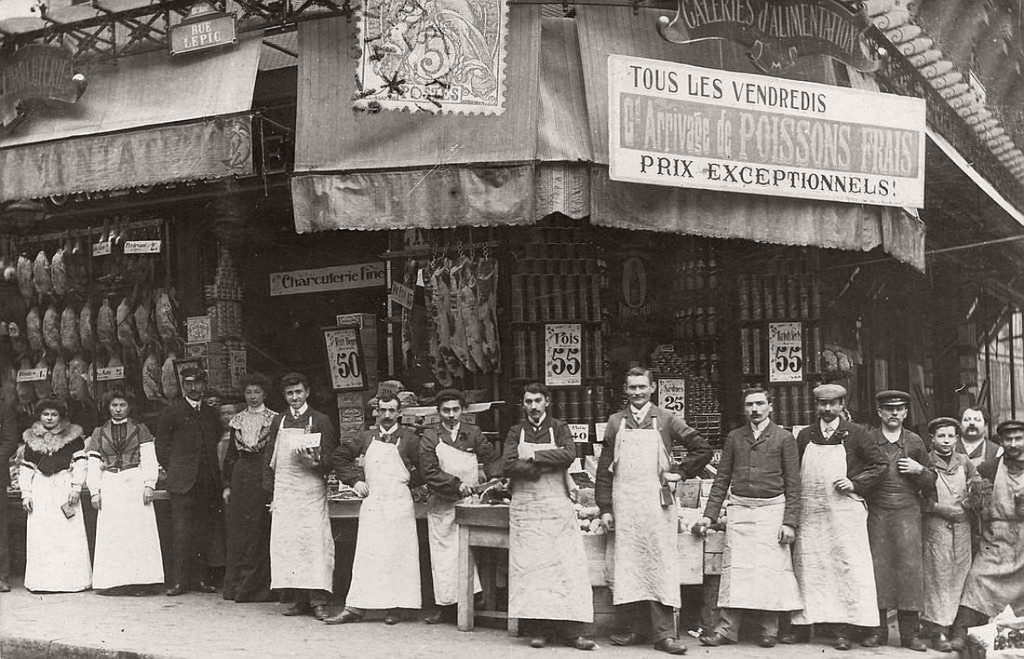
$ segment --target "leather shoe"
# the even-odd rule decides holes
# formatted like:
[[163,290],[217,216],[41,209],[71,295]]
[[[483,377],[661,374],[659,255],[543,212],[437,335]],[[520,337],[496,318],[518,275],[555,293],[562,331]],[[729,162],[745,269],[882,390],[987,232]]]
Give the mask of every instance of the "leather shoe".
[[181,584],[175,584],[174,586],[167,590],[165,594],[168,596],[177,596],[182,595],[188,592],[188,588]]
[[199,581],[195,588],[197,592],[210,594],[211,593],[216,593],[218,588],[208,583],[203,581]]
[[946,636],[944,632],[938,632],[933,639],[933,648],[940,652],[951,652],[953,649],[952,645]]
[[314,618],[321,621],[325,620],[330,617],[330,613],[328,607],[324,605],[316,605],[312,607],[312,613]]
[[453,607],[445,606],[438,606],[432,614],[424,618],[424,622],[429,625],[434,625],[452,622],[453,618]]
[[703,645],[711,647],[717,647],[723,645],[730,645],[736,642],[717,632],[713,632],[712,634],[699,636],[699,642]]
[[924,652],[928,649],[926,642],[917,634],[915,634],[908,639],[903,640],[900,644],[904,647],[915,651]]
[[834,642],[833,647],[838,650],[843,651],[847,651],[851,649],[851,643],[849,639],[843,636],[837,636]]
[[758,641],[758,645],[763,648],[771,648],[776,646],[777,642],[776,637],[767,635],[761,635]]
[[966,640],[964,636],[957,635],[953,637],[950,641],[950,645],[951,649],[959,652],[965,649],[966,644]]
[[687,653],[687,647],[676,639],[670,638],[666,638],[654,644],[654,649],[658,651],[673,655],[681,655]]
[[10,586],[6,580],[0,579],[0,592],[10,592],[11,589]]
[[619,646],[626,646],[641,645],[646,643],[646,638],[642,635],[636,632],[630,632],[626,633],[618,633],[609,635],[609,639],[612,645]]
[[389,610],[386,614],[383,620],[384,624],[389,625],[395,625],[399,623],[401,619],[399,612],[394,610]]
[[544,648],[546,645],[546,638],[542,636],[536,636],[531,639],[530,643],[530,647],[535,648]]
[[589,651],[598,649],[598,644],[591,639],[581,636],[574,637],[576,638],[566,640],[566,645],[574,648],[578,650]]
[[875,633],[871,633],[862,639],[861,644],[863,647],[870,648],[875,648],[880,646],[881,642],[879,634]]
[[786,632],[778,636],[777,640],[779,644],[789,645],[796,644],[797,640],[796,635],[790,632]]
[[323,622],[329,625],[352,623],[359,622],[363,619],[363,613],[358,613],[346,607],[337,615],[325,618]]
[[291,617],[292,616],[298,616],[307,614],[311,610],[308,604],[304,602],[296,602],[291,604],[282,611],[282,615]]

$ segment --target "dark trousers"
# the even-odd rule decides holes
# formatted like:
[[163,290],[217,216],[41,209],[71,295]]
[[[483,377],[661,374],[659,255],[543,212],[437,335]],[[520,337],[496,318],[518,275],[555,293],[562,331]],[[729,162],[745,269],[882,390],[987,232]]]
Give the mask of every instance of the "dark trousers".
[[305,589],[288,588],[280,590],[281,601],[286,603],[307,604],[311,607],[318,606],[331,606],[333,597],[331,593],[325,590],[315,589]]
[[[4,486],[0,484],[0,518],[0,581],[8,581],[10,574],[10,555],[7,518],[9,516],[7,511],[9,502],[6,496],[6,491]],[[3,464],[0,468],[7,468]]]
[[540,637],[553,641],[570,641],[580,636],[585,636],[587,623],[572,621],[533,619],[520,619],[520,631],[522,635]]
[[217,521],[218,508],[213,489],[198,484],[186,493],[170,493],[170,501],[172,524],[172,571],[173,583],[191,587],[195,581],[206,581],[207,557],[212,539],[212,531]]
[[615,611],[620,629],[631,632],[635,632],[649,638],[654,644],[665,639],[675,637],[673,614],[673,608],[656,601],[639,601],[615,606]]
[[[900,636],[901,642],[905,643],[915,636],[919,635],[921,631],[920,617],[918,611],[901,609],[897,611],[897,623]],[[879,609],[880,623],[878,630],[880,638],[884,640],[888,638],[888,634],[887,609]]]

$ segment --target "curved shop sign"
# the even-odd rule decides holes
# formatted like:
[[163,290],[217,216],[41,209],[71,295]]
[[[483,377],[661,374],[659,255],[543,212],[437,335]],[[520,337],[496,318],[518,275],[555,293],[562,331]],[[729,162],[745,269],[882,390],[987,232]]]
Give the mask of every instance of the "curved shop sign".
[[681,44],[713,38],[734,41],[750,49],[749,55],[754,64],[763,71],[773,74],[783,73],[792,68],[800,56],[827,55],[863,72],[873,71],[880,67],[879,55],[863,34],[870,23],[863,12],[853,12],[842,3],[834,0],[677,0],[678,4],[675,17],[659,17],[658,28],[662,36],[670,42]]
[[273,273],[270,274],[270,296],[277,296],[385,286],[385,268],[382,262],[367,263]]

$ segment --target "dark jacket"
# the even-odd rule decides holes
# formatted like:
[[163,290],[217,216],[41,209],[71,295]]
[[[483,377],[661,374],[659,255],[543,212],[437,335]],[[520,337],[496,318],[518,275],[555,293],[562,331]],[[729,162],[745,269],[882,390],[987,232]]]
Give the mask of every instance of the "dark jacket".
[[178,399],[167,407],[161,415],[155,437],[155,448],[158,460],[167,472],[166,488],[168,492],[175,494],[185,493],[192,489],[199,478],[200,465],[218,493],[222,490],[217,448],[220,437],[220,421],[218,411],[204,402],[197,411],[183,399]]
[[866,498],[885,474],[888,464],[879,447],[863,427],[841,419],[838,428],[827,441],[821,433],[820,422],[816,420],[812,425],[801,430],[797,438],[801,460],[808,444],[831,445],[842,443],[846,451],[847,467],[846,476],[853,483],[855,493]]
[[761,435],[755,440],[751,426],[746,424],[731,431],[726,438],[716,476],[703,514],[713,522],[717,520],[728,490],[738,496],[766,499],[785,494],[784,524],[796,527],[799,521],[800,497],[799,452],[796,441],[791,433],[769,421]]
[[[5,495],[5,489],[9,482],[10,477],[9,466],[10,460],[17,450],[20,438],[16,414],[12,407],[4,404],[0,404],[0,495]],[[0,505],[6,505],[5,497],[0,497]]]
[[605,429],[603,447],[597,470],[595,489],[596,502],[602,513],[612,513],[613,485],[613,474],[608,470],[614,459],[615,437],[624,418],[627,429],[653,429],[653,419],[658,418],[658,429],[666,450],[671,455],[672,447],[677,444],[685,447],[687,454],[681,465],[671,464],[672,471],[679,473],[686,479],[696,477],[713,456],[712,449],[696,430],[688,426],[676,416],[656,406],[652,405],[647,416],[638,427],[629,409],[611,415]]
[[282,427],[289,428],[298,428],[308,432],[320,434],[320,458],[319,472],[325,477],[330,473],[333,467],[333,456],[339,444],[338,436],[330,419],[327,415],[307,406],[307,411],[297,418],[293,417],[290,408],[283,413],[277,415],[272,423],[269,438],[263,448],[264,470],[263,486],[265,490],[273,492],[274,474],[270,464],[274,453],[278,433]]
[[962,439],[958,439],[955,448],[955,452],[967,455],[975,466],[980,466],[981,463],[993,460],[999,457],[1001,446],[990,439],[986,438],[968,455]]
[[[914,492],[921,501],[935,498],[935,484],[937,476],[932,465],[928,451],[922,438],[915,433],[904,428],[899,439],[895,443],[899,453],[892,460],[896,460],[902,457],[909,457],[923,466],[925,470],[920,474],[912,476],[908,475],[890,476],[889,461],[885,472],[869,499],[869,504],[885,508],[902,507],[902,505],[892,506],[893,499],[905,496],[893,493],[899,490]],[[890,444],[879,427],[869,431],[870,437],[885,455]],[[894,481],[890,478],[899,479]]]
[[[536,430],[529,421],[512,426],[506,437],[501,462],[503,476],[511,478],[520,478],[528,480],[537,480],[544,471],[558,471],[568,468],[576,458],[576,447],[567,423],[554,418],[548,414]],[[518,459],[518,448],[521,432],[528,443],[549,444],[553,435],[557,449],[545,450],[536,453],[532,462]]]
[[459,488],[462,483],[459,478],[442,470],[437,455],[438,444],[442,442],[463,452],[475,454],[478,464],[482,466],[488,479],[495,477],[500,473],[500,454],[491,441],[486,438],[477,426],[461,421],[456,439],[452,441],[450,432],[439,424],[434,424],[424,430],[419,447],[419,465],[423,479],[433,492],[454,500],[460,498]]
[[[377,440],[380,436],[379,430],[374,427],[345,440],[334,453],[333,465],[339,481],[353,487],[359,481],[365,482],[365,473],[363,467],[358,464],[358,458],[364,456],[372,441]],[[400,426],[396,432],[399,453],[410,475],[409,488],[418,487],[423,481],[419,465],[419,450],[420,438],[412,428]]]

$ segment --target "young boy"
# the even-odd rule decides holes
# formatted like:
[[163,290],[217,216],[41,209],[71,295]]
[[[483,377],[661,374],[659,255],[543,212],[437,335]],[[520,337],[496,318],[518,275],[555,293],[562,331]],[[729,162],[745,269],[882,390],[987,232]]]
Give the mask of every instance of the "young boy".
[[932,442],[931,461],[937,474],[936,489],[937,500],[925,500],[923,507],[923,544],[924,598],[922,614],[925,635],[932,638],[934,649],[947,653],[952,649],[947,636],[949,626],[953,623],[965,581],[971,565],[971,532],[964,505],[968,483],[977,477],[976,469],[967,455],[954,451],[961,436],[961,426],[957,420],[949,417],[941,417],[930,421],[928,428]]

